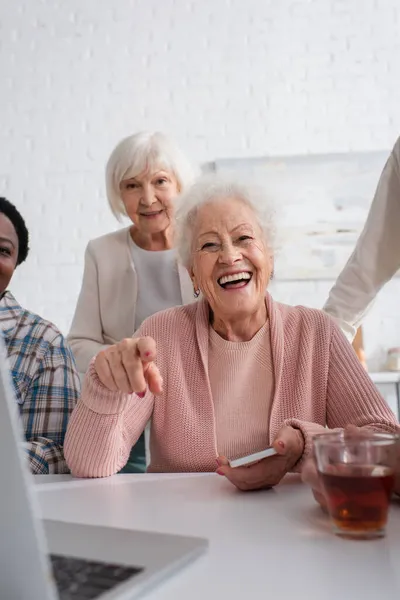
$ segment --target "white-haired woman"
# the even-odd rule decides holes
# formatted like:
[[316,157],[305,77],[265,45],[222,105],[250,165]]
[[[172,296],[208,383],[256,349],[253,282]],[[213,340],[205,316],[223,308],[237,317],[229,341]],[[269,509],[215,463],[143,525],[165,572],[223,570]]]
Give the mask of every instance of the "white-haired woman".
[[[85,265],[82,286],[68,339],[74,354],[80,373],[85,373],[92,358],[100,351],[132,335],[146,318],[160,310],[193,301],[193,290],[186,270],[178,266],[175,245],[174,205],[177,195],[183,192],[193,183],[194,171],[188,160],[169,138],[160,133],[142,132],[123,139],[113,150],[106,167],[106,187],[108,200],[112,211],[117,218],[126,217],[132,222],[128,227],[90,241],[85,252]],[[127,471],[143,471],[145,467],[145,436],[141,436],[126,466]]]
[[[239,185],[205,179],[192,187],[183,201],[178,222],[180,233],[178,245],[196,291],[201,291],[204,297],[200,302],[163,311],[147,319],[136,334],[100,352],[90,365],[83,394],[71,417],[66,435],[65,450],[68,465],[75,476],[94,477],[112,475],[123,466],[133,445],[151,417],[151,471],[218,471],[242,490],[274,486],[288,471],[299,467],[310,452],[312,435],[329,427],[343,427],[350,423],[383,431],[397,432],[396,420],[359,362],[351,347],[332,319],[321,311],[276,303],[266,291],[273,268],[273,228],[267,211],[267,222],[261,219],[259,211],[266,199]],[[278,454],[248,467],[231,468],[227,461],[262,450],[272,444]]]

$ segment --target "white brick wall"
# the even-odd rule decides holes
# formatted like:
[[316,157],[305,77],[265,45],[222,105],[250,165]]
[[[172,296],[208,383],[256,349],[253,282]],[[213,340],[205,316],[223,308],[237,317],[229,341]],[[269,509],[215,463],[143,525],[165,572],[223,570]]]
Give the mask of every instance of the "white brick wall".
[[[23,304],[49,318],[67,332],[80,284],[84,247],[90,238],[117,227],[106,206],[103,181],[104,164],[114,144],[123,136],[142,128],[160,129],[173,134],[194,160],[205,161],[219,157],[377,149],[390,149],[400,130],[400,5],[397,0],[107,0],[43,0],[11,2],[0,0],[0,67],[1,71],[0,150],[0,190],[20,207],[31,229],[31,252],[28,263],[18,269],[12,288]],[[400,344],[400,317],[398,313],[399,281],[387,287],[367,323],[367,351],[373,359],[389,344]],[[320,306],[330,285],[316,282],[307,284],[281,283],[275,293],[283,300]]]

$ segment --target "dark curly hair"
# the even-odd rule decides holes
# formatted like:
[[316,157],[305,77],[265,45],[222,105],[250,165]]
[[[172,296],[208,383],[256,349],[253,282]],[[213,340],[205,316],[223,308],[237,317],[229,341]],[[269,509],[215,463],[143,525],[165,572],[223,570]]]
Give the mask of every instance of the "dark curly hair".
[[19,242],[19,248],[18,252],[17,265],[19,265],[26,260],[29,250],[29,234],[24,219],[14,205],[4,197],[0,197],[0,213],[4,214],[12,223],[16,231]]

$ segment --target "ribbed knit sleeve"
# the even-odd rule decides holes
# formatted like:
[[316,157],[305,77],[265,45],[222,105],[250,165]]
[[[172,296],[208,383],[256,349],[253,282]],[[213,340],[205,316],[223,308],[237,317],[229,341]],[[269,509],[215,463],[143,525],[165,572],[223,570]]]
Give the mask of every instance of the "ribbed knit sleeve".
[[[353,349],[337,325],[332,320],[332,335],[331,339],[326,406],[326,422],[328,428],[338,430],[350,424],[371,429],[377,431],[393,433],[400,433],[400,427],[394,415],[358,359]],[[301,461],[296,466],[297,471],[301,470],[303,460],[312,453],[312,437],[327,430],[321,425],[303,421],[294,418],[286,420],[285,424],[301,430],[305,441],[304,453]]]
[[104,387],[98,378],[92,361],[86,375],[81,398],[73,412],[66,433],[64,448],[65,457],[72,474],[77,477],[105,477],[116,473],[121,470],[128,460],[131,449],[142,433],[151,415],[154,398],[149,391],[143,399],[134,394],[126,394],[119,392],[113,392]]

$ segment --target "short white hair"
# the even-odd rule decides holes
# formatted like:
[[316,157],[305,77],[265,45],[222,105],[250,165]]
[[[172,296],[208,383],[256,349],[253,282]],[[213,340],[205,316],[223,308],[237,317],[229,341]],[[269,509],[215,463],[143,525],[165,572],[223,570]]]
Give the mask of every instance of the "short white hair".
[[177,246],[180,260],[185,267],[190,269],[192,265],[193,245],[193,233],[198,213],[201,206],[214,203],[227,198],[234,198],[240,200],[252,209],[263,234],[266,247],[272,251],[275,247],[275,211],[273,203],[264,190],[258,186],[230,178],[223,177],[213,174],[208,174],[200,178],[180,199],[180,203],[177,215]]
[[139,132],[120,141],[114,149],[106,165],[106,188],[108,201],[114,215],[120,220],[121,216],[126,216],[126,211],[120,193],[120,184],[123,180],[132,178],[146,171],[153,172],[162,169],[170,172],[176,177],[178,185],[178,192],[184,192],[193,183],[196,173],[189,161],[178,147],[165,135],[159,132]]

